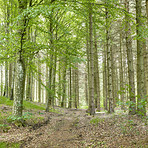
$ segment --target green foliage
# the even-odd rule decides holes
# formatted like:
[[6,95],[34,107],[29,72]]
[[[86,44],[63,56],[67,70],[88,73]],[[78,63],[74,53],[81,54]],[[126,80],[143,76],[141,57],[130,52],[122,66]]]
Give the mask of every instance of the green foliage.
[[12,116],[7,117],[7,121],[10,123],[18,123],[19,121],[19,124],[22,120],[23,122],[23,117],[19,117],[11,115]]
[[96,117],[96,118],[91,119],[90,122],[91,124],[98,125],[98,123],[103,122],[104,122],[104,119]]
[[9,125],[5,124],[0,124],[0,130],[1,130],[6,133],[7,131],[8,133],[8,131],[11,127]]
[[24,104],[24,108],[27,109],[32,109],[41,110],[45,110],[45,105],[42,104],[38,105],[37,105],[32,102],[24,101],[23,104]]
[[13,101],[5,97],[2,97],[1,95],[0,100],[0,104],[4,104],[9,106],[13,106]]
[[0,142],[0,148],[20,148],[20,144],[18,143],[12,143],[4,142]]
[[[41,105],[37,105],[34,103],[27,101],[24,100],[23,105],[25,109],[32,109],[41,110],[45,110],[45,105],[39,104]],[[0,97],[0,104],[4,104],[9,106],[13,106],[13,101],[8,98],[4,97]]]

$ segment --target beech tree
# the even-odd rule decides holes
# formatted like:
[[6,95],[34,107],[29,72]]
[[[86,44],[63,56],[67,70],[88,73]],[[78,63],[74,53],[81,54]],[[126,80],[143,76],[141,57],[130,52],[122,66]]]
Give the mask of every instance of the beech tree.
[[[19,26],[18,30],[19,36],[19,45],[20,45],[18,53],[19,53],[19,57],[17,58],[16,73],[15,90],[15,94],[13,108],[13,112],[14,116],[18,116],[18,117],[22,116],[23,104],[24,91],[25,85],[25,62],[24,55],[25,53],[24,46],[26,39],[26,32],[27,24],[27,20],[25,16],[23,16],[23,18],[18,22]],[[22,0],[18,0],[19,15],[20,14],[27,8],[27,0],[21,1]]]

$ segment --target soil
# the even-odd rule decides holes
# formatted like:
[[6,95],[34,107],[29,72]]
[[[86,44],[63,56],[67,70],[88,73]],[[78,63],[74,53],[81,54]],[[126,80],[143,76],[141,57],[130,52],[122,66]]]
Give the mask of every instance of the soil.
[[[20,148],[148,148],[148,118],[142,119],[136,116],[129,116],[125,114],[115,114],[111,115],[104,112],[96,113],[95,116],[90,116],[87,114],[85,109],[66,109],[58,107],[54,108],[59,112],[57,113],[50,113],[52,112],[47,113],[43,111],[37,111],[31,110],[25,111],[36,116],[36,121],[30,120],[26,121],[25,125],[23,126],[15,123],[11,124],[11,128],[7,131],[0,130],[0,141],[3,141],[11,143],[21,143]],[[6,106],[2,108],[5,113],[11,109]]]

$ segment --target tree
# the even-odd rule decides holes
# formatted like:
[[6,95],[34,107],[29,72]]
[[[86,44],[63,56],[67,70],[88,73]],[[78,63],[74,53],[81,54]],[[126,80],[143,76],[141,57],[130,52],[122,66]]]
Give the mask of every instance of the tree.
[[93,22],[92,15],[92,5],[90,2],[89,11],[89,42],[90,46],[89,50],[90,64],[90,97],[89,95],[90,99],[89,97],[90,101],[90,115],[94,115],[95,113],[94,98],[94,56],[93,41],[93,33],[92,35],[93,31],[93,24],[92,20]]
[[106,4],[106,46],[107,50],[106,48],[107,52],[107,68],[108,84],[108,95],[109,105],[108,112],[110,113],[114,112],[113,101],[113,93],[112,78],[112,48],[109,47],[109,30],[110,26],[109,21],[109,13],[107,5],[108,5],[108,1]]
[[[147,95],[148,95],[148,49],[145,51],[145,61],[144,61],[145,62],[145,79],[146,79],[146,90],[147,90]],[[146,0],[146,14],[147,14],[147,24],[148,24],[148,0]],[[147,25],[148,26],[148,25]],[[146,48],[145,48],[146,49]]]
[[95,95],[94,93],[95,99],[95,109],[96,107],[99,112],[100,110],[100,81],[99,72],[98,57],[98,53],[97,48],[98,50],[97,45],[97,41],[96,30],[94,26],[94,89]]
[[146,93],[144,79],[144,49],[143,51],[144,42],[145,42],[142,36],[142,34],[141,30],[143,25],[142,18],[142,11],[141,13],[142,7],[142,0],[136,0],[136,25],[137,41],[137,99],[138,97],[137,102],[137,108],[138,114],[143,115],[147,114],[146,113],[146,105],[145,107],[146,99],[145,101]]
[[127,0],[125,0],[125,7],[126,11],[125,16],[125,24],[126,22],[125,26],[126,40],[127,55],[128,65],[129,85],[129,93],[130,103],[129,110],[129,114],[132,115],[136,114],[136,105],[135,90],[135,84],[134,75],[133,60],[132,44],[131,31],[130,21],[129,12],[129,1]]
[[[18,116],[18,117],[22,116],[23,104],[24,91],[25,85],[25,61],[24,56],[25,52],[24,48],[24,44],[26,40],[26,32],[27,24],[27,20],[24,15],[23,18],[18,22],[19,26],[19,31],[18,29],[19,37],[19,43],[20,47],[18,52],[19,54],[19,56],[17,60],[16,70],[16,74],[15,89],[15,94],[13,106],[13,114],[14,116]],[[27,7],[27,0],[21,1],[22,0],[18,0],[18,4],[20,5],[18,7],[19,11],[20,16],[21,14]]]

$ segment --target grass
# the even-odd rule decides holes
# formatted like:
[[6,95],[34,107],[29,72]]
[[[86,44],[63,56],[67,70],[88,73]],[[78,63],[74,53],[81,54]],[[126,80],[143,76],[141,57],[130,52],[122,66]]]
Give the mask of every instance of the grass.
[[[12,122],[17,121],[17,118],[12,115],[11,108],[8,110],[6,109],[5,111],[5,109],[0,110],[0,126],[1,124],[0,128],[4,128],[2,130],[4,129],[5,131],[5,127],[7,130],[7,128],[4,123],[8,123]],[[45,110],[45,106],[41,104],[42,105],[38,105],[32,102],[26,101],[24,100],[23,104],[23,108],[26,109],[32,109],[36,111],[39,110],[39,111],[44,110]],[[13,106],[13,101],[8,98],[4,97],[0,97],[0,107],[1,105],[4,109],[6,107],[4,106]],[[38,120],[38,121],[42,119],[36,119],[36,117],[33,113],[29,112],[25,112],[24,110],[23,115],[24,116],[20,117],[26,120],[30,120],[30,119],[34,120]],[[39,113],[42,114],[44,113]],[[1,144],[0,147],[1,148]]]
[[90,122],[90,123],[94,125],[98,125],[98,123],[103,122],[104,122],[104,119],[96,117],[96,118],[91,119]]
[[23,104],[25,109],[32,109],[41,110],[45,110],[45,106],[43,105],[39,105],[41,106],[31,103],[33,102],[24,101]]
[[4,142],[0,142],[0,148],[20,148],[20,144],[18,143],[12,143]]
[[[44,104],[40,104],[38,105],[37,103],[26,101],[24,99],[23,103],[23,107],[25,111],[23,113],[22,117],[17,117],[13,116],[12,112],[11,111],[12,109],[11,108],[7,109],[7,107],[3,110],[4,109],[0,110],[0,123],[1,127],[5,129],[6,128],[7,130],[7,126],[5,126],[5,122],[6,123],[10,124],[12,122],[17,124],[18,122],[16,121],[23,121],[20,119],[26,120],[24,121],[29,121],[31,120],[36,122],[36,123],[44,120],[45,117],[41,117],[41,115],[45,114],[43,112],[39,112],[45,110],[45,106]],[[4,97],[0,97],[0,106],[2,106],[2,108],[5,108],[5,106],[13,106],[13,101],[8,98]],[[59,111],[52,108],[51,110],[50,108],[50,112],[59,113]],[[35,110],[36,113],[38,113],[38,115],[34,114],[31,110]],[[25,110],[27,109],[28,111]]]
[[4,104],[8,106],[13,106],[13,101],[12,101],[9,99],[5,97],[2,97],[1,95],[0,100],[0,104]]
[[[41,106],[31,103],[33,102],[25,101],[25,99],[23,103],[24,109],[32,109],[41,110],[45,110],[45,106],[43,105],[39,105]],[[4,97],[0,97],[0,104],[4,104],[8,106],[13,106],[13,101],[8,98]]]

